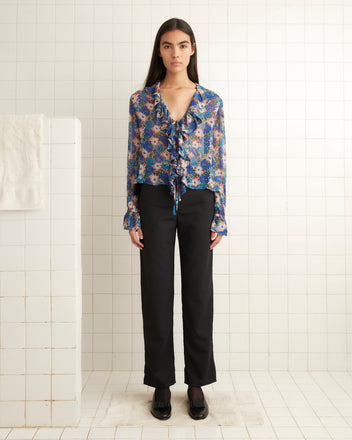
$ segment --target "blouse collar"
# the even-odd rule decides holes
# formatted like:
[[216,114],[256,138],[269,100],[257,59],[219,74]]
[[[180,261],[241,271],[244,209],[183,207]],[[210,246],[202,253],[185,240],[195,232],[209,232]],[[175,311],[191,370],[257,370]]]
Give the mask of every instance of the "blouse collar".
[[[204,98],[202,91],[202,87],[196,82],[196,91],[188,108],[185,114],[179,122],[180,123],[185,120],[189,122],[192,122],[188,119],[193,119],[197,124],[201,123],[203,119],[203,114],[205,105]],[[161,80],[157,80],[152,86],[154,90],[153,95],[156,114],[158,118],[167,119],[169,122],[174,121],[171,116],[162,98],[160,90],[160,84]]]

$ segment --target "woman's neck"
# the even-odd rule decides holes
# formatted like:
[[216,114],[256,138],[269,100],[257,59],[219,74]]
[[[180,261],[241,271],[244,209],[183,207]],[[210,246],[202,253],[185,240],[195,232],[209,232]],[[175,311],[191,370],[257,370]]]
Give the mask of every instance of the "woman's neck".
[[189,78],[187,72],[184,73],[182,72],[174,74],[167,72],[165,77],[161,82],[161,86],[165,88],[173,88],[190,87],[194,88],[194,84]]

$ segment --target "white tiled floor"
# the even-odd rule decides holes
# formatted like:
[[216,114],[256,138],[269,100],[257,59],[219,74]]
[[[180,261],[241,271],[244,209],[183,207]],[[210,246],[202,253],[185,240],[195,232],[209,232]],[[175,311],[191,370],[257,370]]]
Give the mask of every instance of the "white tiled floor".
[[[100,440],[190,440],[194,439],[231,440],[328,440],[352,440],[352,374],[345,372],[251,372],[244,371],[217,372],[217,382],[202,388],[206,394],[207,389],[219,390],[248,391],[255,394],[262,406],[262,414],[265,418],[265,424],[259,427],[249,426],[243,421],[240,426],[228,427],[196,427],[130,427],[102,428],[97,426],[104,417],[109,403],[111,393],[119,391],[141,391],[152,392],[153,388],[143,385],[143,372],[114,372],[97,371],[93,372],[83,372],[82,417],[78,427],[54,428],[26,428],[0,429],[0,440],[24,439],[57,440],[89,439]],[[170,389],[186,389],[187,385],[183,384],[183,372],[177,372],[176,383]]]

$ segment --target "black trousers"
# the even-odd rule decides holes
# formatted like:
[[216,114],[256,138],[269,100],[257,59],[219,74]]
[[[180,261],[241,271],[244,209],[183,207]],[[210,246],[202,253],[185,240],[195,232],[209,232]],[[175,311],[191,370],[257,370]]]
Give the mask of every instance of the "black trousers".
[[184,383],[195,386],[202,386],[216,381],[216,372],[213,353],[213,281],[212,277],[213,261],[213,250],[208,249],[211,243],[210,230],[214,212],[215,193],[208,189],[187,189],[179,203],[176,216],[173,215],[173,199],[168,185],[154,185],[144,183],[140,184],[139,205],[144,248],[140,252],[140,273],[145,355],[144,384],[154,387],[166,387],[175,384],[173,329],[174,289],[174,254],[176,229],[178,234],[182,288],[182,304],[184,359]]

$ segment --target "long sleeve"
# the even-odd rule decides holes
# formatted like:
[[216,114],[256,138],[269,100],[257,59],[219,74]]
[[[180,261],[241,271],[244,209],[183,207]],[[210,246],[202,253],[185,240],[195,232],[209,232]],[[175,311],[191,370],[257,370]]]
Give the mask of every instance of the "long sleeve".
[[127,211],[124,216],[123,223],[123,227],[128,230],[132,229],[136,229],[141,227],[140,215],[138,205],[138,196],[135,192],[135,188],[138,172],[139,163],[140,141],[137,116],[132,96],[131,95],[129,105],[129,127],[128,144],[127,167]]
[[227,225],[225,217],[226,199],[226,141],[224,119],[223,103],[220,97],[220,103],[216,117],[214,128],[214,149],[215,171],[215,181],[219,184],[220,190],[215,192],[215,214],[211,226],[211,230],[216,232],[220,235],[227,235]]

